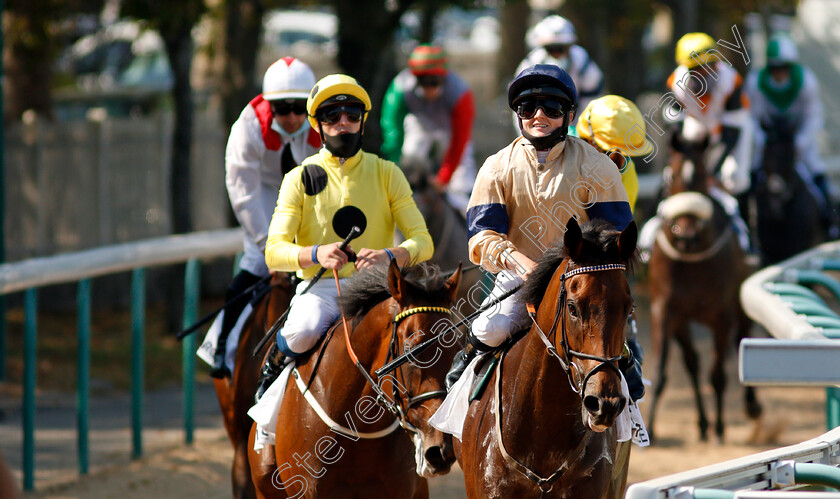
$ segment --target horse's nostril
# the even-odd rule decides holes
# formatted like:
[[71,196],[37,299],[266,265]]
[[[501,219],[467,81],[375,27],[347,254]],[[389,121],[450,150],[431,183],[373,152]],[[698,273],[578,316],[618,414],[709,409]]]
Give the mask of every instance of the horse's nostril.
[[443,455],[441,447],[437,446],[432,446],[427,449],[425,453],[425,457],[428,463],[436,470],[446,469],[449,465]]
[[601,406],[599,398],[594,396],[589,395],[584,398],[583,402],[585,409],[591,413],[596,414],[600,413]]

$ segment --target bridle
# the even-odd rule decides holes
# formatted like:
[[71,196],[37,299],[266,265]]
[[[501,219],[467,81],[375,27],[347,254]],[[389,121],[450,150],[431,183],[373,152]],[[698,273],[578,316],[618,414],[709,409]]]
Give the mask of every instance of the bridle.
[[[401,427],[414,434],[419,434],[420,430],[408,420],[407,411],[416,405],[433,398],[446,396],[446,390],[435,390],[412,396],[403,404],[403,400],[398,391],[396,382],[392,380],[392,399],[388,396],[379,384],[371,376],[368,370],[364,368],[355,353],[350,342],[349,329],[345,327],[346,346],[351,359],[376,395],[376,401],[397,419]],[[401,322],[408,317],[421,313],[436,313],[451,315],[450,309],[443,307],[429,306],[411,308],[395,314],[392,324],[392,331],[386,364],[392,356],[396,357],[398,353],[397,348],[398,329]],[[398,371],[402,373],[402,366]]]
[[[542,341],[545,343],[548,354],[557,359],[565,372],[572,391],[583,398],[583,388],[591,376],[604,369],[612,369],[620,378],[621,374],[616,364],[622,355],[607,358],[570,349],[566,327],[566,279],[579,274],[615,270],[625,271],[627,267],[623,264],[605,264],[576,268],[572,270],[567,269],[561,276],[561,288],[554,318],[549,334],[556,335],[557,324],[562,314],[561,329],[561,344],[563,355],[561,356],[552,342],[539,326],[536,319],[536,310],[533,304],[527,304],[528,312]],[[543,497],[551,491],[555,482],[568,470],[571,460],[567,460],[548,477],[543,477],[509,454],[503,443],[501,427],[502,410],[501,397],[501,389],[503,354],[496,374],[495,397],[495,428],[500,452],[504,459],[523,475],[539,487]],[[599,361],[598,365],[583,376],[582,380],[575,386],[573,378],[578,378],[582,371],[574,362],[574,358]],[[583,452],[589,441],[589,436],[584,436],[573,453],[574,457]],[[572,370],[577,371],[577,376],[573,375]]]
[[[573,392],[583,397],[583,388],[592,376],[604,369],[611,369],[620,377],[620,372],[616,364],[621,357],[620,355],[613,357],[603,357],[572,350],[569,344],[566,323],[566,280],[574,275],[604,271],[616,270],[625,271],[627,267],[623,264],[604,264],[576,268],[571,270],[567,269],[560,277],[560,291],[555,314],[549,334],[556,335],[558,321],[560,321],[562,357],[558,352],[554,344],[540,327],[536,319],[536,310],[533,304],[527,304],[528,312],[540,338],[546,346],[549,355],[557,359],[563,369],[567,374],[568,381]],[[599,361],[598,365],[583,376],[576,386],[572,378],[579,379],[582,371],[574,362],[574,358]],[[576,371],[577,376],[571,371]]]

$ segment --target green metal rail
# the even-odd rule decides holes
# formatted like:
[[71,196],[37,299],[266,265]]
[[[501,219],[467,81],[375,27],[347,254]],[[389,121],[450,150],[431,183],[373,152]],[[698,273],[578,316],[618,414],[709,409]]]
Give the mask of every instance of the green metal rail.
[[[23,490],[32,491],[35,485],[35,439],[38,288],[61,283],[77,282],[77,309],[78,361],[76,406],[78,467],[80,474],[88,474],[90,458],[89,435],[89,397],[90,389],[92,281],[93,277],[131,271],[131,401],[132,457],[137,459],[143,455],[142,436],[143,424],[142,420],[145,354],[144,348],[145,320],[146,267],[186,263],[184,286],[183,325],[187,327],[197,320],[200,295],[200,260],[221,257],[239,255],[242,249],[242,230],[232,229],[155,239],[100,248],[87,251],[0,265],[0,297],[21,291],[24,295],[23,388],[22,406],[23,446],[22,450]],[[193,334],[182,341],[182,387],[184,440],[188,445],[194,441],[194,379],[196,340]]]

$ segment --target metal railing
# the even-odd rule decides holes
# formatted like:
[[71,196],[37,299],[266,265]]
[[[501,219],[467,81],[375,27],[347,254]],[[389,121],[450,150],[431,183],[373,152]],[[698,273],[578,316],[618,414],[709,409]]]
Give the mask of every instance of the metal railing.
[[[243,232],[239,228],[159,238],[98,248],[91,250],[0,265],[0,295],[24,292],[23,391],[23,489],[34,489],[36,356],[38,300],[37,289],[44,286],[77,282],[78,367],[77,372],[77,429],[79,474],[87,474],[89,466],[89,440],[88,431],[91,311],[91,278],[131,271],[131,393],[132,457],[140,457],[142,453],[142,424],[145,318],[145,268],[185,263],[183,326],[187,327],[197,320],[199,300],[200,260],[235,255],[242,251]],[[193,416],[196,339],[193,334],[182,340],[182,364],[183,378],[182,393],[183,421],[186,443],[192,443],[194,426]]]

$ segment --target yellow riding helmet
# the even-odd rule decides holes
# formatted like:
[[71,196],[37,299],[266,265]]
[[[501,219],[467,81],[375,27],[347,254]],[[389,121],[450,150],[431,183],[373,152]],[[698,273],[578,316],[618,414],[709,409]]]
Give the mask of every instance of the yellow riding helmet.
[[371,100],[365,89],[352,77],[342,74],[332,74],[325,77],[318,81],[310,91],[306,106],[309,122],[313,129],[318,130],[318,122],[315,116],[316,112],[320,106],[329,100],[334,101],[337,103],[343,100],[340,96],[346,96],[349,100],[353,100],[363,103],[365,112],[362,122],[366,121],[367,115],[371,108]]
[[615,95],[607,95],[591,101],[581,113],[577,126],[577,133],[580,138],[594,142],[600,148],[605,151],[616,149],[626,156],[641,156],[649,154],[653,149],[653,145],[647,138],[645,121],[639,109],[631,100]]
[[[694,33],[689,33],[680,38],[677,44],[675,58],[677,64],[684,66],[690,69],[695,67],[704,62],[710,62],[718,60],[716,56],[711,55],[707,61],[703,55],[707,51],[715,48],[716,41],[705,33],[698,32]],[[694,58],[691,54],[695,54]]]

